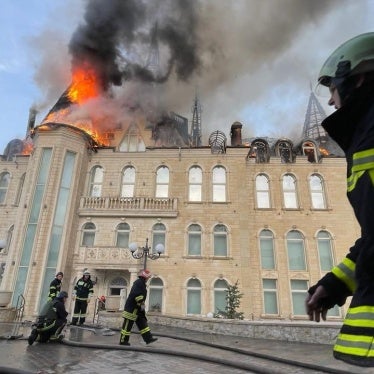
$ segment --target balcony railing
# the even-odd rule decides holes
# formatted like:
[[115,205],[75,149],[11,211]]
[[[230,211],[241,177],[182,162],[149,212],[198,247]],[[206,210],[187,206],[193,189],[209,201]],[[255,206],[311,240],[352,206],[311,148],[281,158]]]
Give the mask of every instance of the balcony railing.
[[178,215],[177,198],[166,198],[144,197],[81,197],[80,202],[79,214],[82,216],[108,216],[106,215],[115,216],[117,215],[122,216],[147,216],[170,217],[175,217]]
[[132,258],[130,250],[126,248],[112,247],[79,247],[79,257],[76,261],[80,263],[93,266],[94,265],[99,265],[104,268],[106,267],[117,268],[117,267],[121,268],[135,265],[141,262]]

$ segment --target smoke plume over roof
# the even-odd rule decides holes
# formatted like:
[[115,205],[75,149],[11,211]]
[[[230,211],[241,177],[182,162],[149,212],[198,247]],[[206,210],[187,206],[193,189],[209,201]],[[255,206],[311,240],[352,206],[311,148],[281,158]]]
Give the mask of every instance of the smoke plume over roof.
[[[72,70],[86,61],[94,65],[99,73],[104,90],[110,93],[109,97],[122,108],[125,100],[145,102],[143,95],[149,95],[149,87],[146,83],[155,82],[161,106],[190,118],[193,99],[197,88],[203,107],[203,133],[206,138],[211,131],[218,129],[229,131],[230,124],[238,120],[243,123],[243,136],[265,135],[296,136],[301,130],[310,90],[310,80],[314,81],[320,65],[331,51],[337,46],[336,37],[332,32],[331,18],[334,13],[334,24],[342,24],[339,43],[351,37],[352,27],[344,21],[349,12],[365,16],[365,6],[359,8],[349,0],[265,0],[236,0],[232,2],[220,0],[88,0],[82,3],[75,0],[72,4],[78,3],[84,15],[70,38],[68,50]],[[53,75],[48,69],[56,70],[52,62],[47,61],[56,49],[42,62],[43,72],[37,71],[38,80],[42,85],[53,86]],[[153,42],[155,37],[158,44],[160,71],[156,74],[147,63]],[[272,133],[263,130],[265,125],[273,125]],[[63,55],[62,61],[66,61],[67,49],[60,49]],[[60,94],[65,89],[59,81]],[[43,43],[45,49],[52,43]],[[263,103],[265,96],[269,102]]]

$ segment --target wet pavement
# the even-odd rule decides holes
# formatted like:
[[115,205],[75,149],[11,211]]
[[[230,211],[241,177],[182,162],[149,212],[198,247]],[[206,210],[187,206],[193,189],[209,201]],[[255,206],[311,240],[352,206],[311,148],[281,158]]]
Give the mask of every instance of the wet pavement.
[[[65,329],[65,340],[61,343],[49,343],[45,344],[35,343],[30,347],[27,342],[27,338],[30,332],[30,326],[26,324],[22,325],[16,325],[0,323],[0,373],[36,373],[40,374],[69,373],[92,374],[99,373],[104,374],[156,372],[162,374],[196,373],[201,374],[223,373],[242,374],[250,371],[224,366],[210,362],[183,357],[183,353],[213,358],[218,355],[214,345],[223,346],[261,355],[273,355],[279,359],[292,360],[325,366],[338,373],[374,373],[374,368],[362,368],[346,364],[333,358],[331,345],[297,343],[262,339],[254,339],[214,334],[206,334],[199,332],[162,326],[151,326],[153,334],[158,337],[158,341],[148,346],[142,340],[135,327],[130,339],[131,347],[123,347],[118,345],[119,337],[119,331],[89,326],[83,328],[71,326]],[[232,358],[232,353],[223,351],[219,355],[219,359]],[[194,341],[201,341],[208,344],[203,346],[197,346]],[[300,369],[294,373],[304,373]],[[169,355],[170,351],[177,353]]]

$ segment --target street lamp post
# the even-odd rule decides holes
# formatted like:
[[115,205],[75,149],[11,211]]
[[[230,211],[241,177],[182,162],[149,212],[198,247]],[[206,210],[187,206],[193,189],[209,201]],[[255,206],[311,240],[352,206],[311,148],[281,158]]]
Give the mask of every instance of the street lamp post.
[[144,256],[144,261],[143,268],[146,269],[147,263],[147,259],[155,260],[159,258],[160,256],[164,251],[164,245],[160,243],[156,245],[155,250],[155,251],[150,252],[151,248],[151,247],[148,246],[148,238],[146,238],[146,243],[144,247],[138,247],[137,243],[131,243],[129,244],[129,248],[131,252],[133,258],[138,259],[143,258]]

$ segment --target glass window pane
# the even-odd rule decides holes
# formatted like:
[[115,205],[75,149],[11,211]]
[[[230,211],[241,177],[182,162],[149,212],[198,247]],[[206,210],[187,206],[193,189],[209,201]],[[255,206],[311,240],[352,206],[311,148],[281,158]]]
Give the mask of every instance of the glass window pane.
[[167,198],[168,196],[168,185],[157,185],[156,190],[156,197],[159,198]]
[[217,183],[224,184],[226,183],[226,170],[222,167],[215,167],[213,170],[213,183]]
[[267,192],[259,192],[258,190],[257,195],[257,207],[260,208],[265,209],[270,208],[270,202],[269,193]]
[[214,238],[214,255],[217,256],[227,256],[227,239],[225,235],[215,235]]
[[331,239],[330,235],[326,232],[321,231],[320,233],[319,231],[317,238],[318,248],[320,263],[321,271],[329,271],[332,269],[333,265],[332,250],[331,243]]
[[128,248],[129,242],[129,233],[127,232],[119,232],[117,233],[117,237],[116,246],[119,247],[124,248]]
[[215,308],[214,308],[216,313],[220,311],[225,311],[226,309],[227,302],[226,299],[227,291],[223,291],[215,290],[214,293],[214,298]]
[[121,197],[133,197],[134,195],[134,185],[126,184],[128,185],[122,185]]
[[292,301],[293,303],[293,314],[296,315],[306,315],[305,306],[305,299],[308,287],[307,286],[307,281],[301,280],[291,280]]
[[160,167],[157,171],[157,183],[169,183],[169,169],[166,167]]
[[273,239],[271,238],[260,238],[261,263],[263,269],[274,269],[275,267],[274,252],[273,243]]
[[226,186],[224,185],[214,185],[213,188],[213,201],[216,202],[225,202],[226,200]]
[[188,236],[188,254],[191,255],[201,255],[201,235],[199,234],[194,234],[190,233]]
[[277,284],[275,279],[263,279],[264,301],[264,310],[265,314],[278,314],[277,295]]
[[285,192],[284,194],[284,198],[285,208],[292,209],[296,209],[297,207],[297,201],[296,196],[294,192]]
[[189,183],[196,184],[201,184],[202,182],[202,171],[200,167],[191,167],[189,171]]
[[187,314],[200,314],[201,312],[201,294],[200,290],[188,290],[187,293]]
[[202,201],[202,186],[200,185],[190,185],[189,188],[189,201]]
[[150,287],[149,296],[149,300],[148,305],[149,305],[148,309],[151,311],[161,311],[162,309],[162,289],[159,289]]

